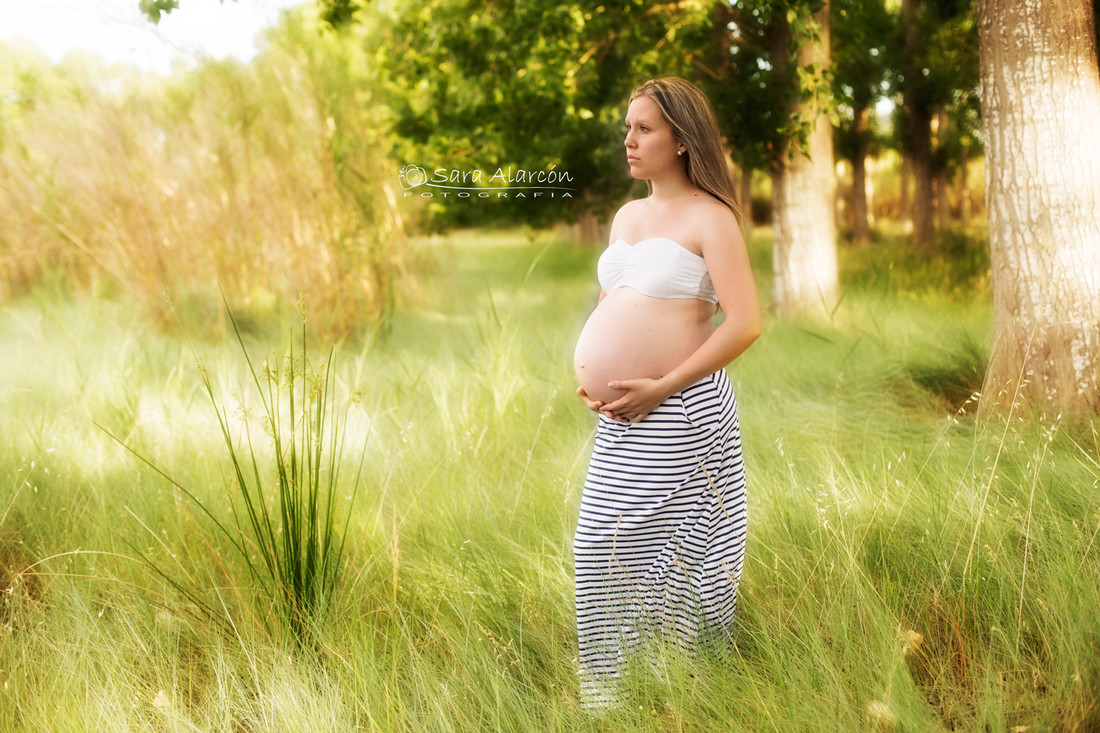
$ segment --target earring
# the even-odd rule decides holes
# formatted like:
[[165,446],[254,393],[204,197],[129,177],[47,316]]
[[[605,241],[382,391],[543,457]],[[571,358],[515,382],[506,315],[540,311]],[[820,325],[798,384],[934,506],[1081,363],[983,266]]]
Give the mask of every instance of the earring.
[[682,156],[684,151],[682,150],[678,150],[677,153],[678,156]]

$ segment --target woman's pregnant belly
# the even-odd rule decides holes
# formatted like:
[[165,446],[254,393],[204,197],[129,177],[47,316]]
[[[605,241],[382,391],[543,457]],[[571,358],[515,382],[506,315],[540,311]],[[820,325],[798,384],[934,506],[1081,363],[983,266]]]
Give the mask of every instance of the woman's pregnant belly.
[[712,331],[710,317],[714,307],[702,301],[690,299],[661,299],[645,296],[629,288],[618,288],[607,295],[590,316],[579,336],[574,355],[574,366],[579,383],[589,397],[606,403],[615,400],[622,392],[608,388],[608,381],[636,378],[660,378],[687,359],[706,339]]

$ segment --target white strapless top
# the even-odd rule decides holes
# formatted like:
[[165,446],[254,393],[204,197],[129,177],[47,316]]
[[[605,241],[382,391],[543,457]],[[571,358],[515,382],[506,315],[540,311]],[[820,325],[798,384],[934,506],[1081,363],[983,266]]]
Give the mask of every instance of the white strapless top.
[[597,270],[599,282],[606,294],[619,287],[629,287],[644,295],[665,299],[698,299],[717,304],[717,296],[703,258],[670,239],[661,237],[651,237],[631,245],[619,238],[604,251],[599,260]]

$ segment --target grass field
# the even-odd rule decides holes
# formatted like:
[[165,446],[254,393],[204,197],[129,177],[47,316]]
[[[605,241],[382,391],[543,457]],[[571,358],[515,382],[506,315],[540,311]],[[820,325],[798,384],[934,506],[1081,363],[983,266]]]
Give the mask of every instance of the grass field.
[[[201,377],[204,371],[235,435],[265,433],[241,349],[224,323],[197,334],[160,326],[131,303],[42,288],[0,313],[0,598],[0,730],[755,731],[1100,730],[1100,425],[1015,415],[975,417],[971,395],[980,386],[990,329],[988,288],[979,257],[918,261],[896,243],[842,255],[846,296],[829,319],[767,322],[763,338],[729,369],[738,393],[750,489],[750,532],[735,647],[730,654],[689,662],[671,653],[633,679],[624,707],[595,719],[577,708],[571,538],[594,422],[573,394],[571,345],[594,301],[594,252],[537,232],[468,232],[421,243],[437,265],[420,304],[395,313],[392,331],[367,343],[337,344],[334,389],[339,398],[347,447],[336,512],[350,523],[339,592],[304,644],[279,624],[242,558],[197,505],[108,435],[107,430],[189,488],[216,519],[230,526],[241,501],[220,429]],[[242,323],[249,355],[275,363],[299,333],[292,303],[283,326]],[[767,232],[752,244],[763,300],[769,299]],[[350,480],[364,445],[366,461],[354,500]],[[265,467],[272,450],[257,443],[255,451]]]

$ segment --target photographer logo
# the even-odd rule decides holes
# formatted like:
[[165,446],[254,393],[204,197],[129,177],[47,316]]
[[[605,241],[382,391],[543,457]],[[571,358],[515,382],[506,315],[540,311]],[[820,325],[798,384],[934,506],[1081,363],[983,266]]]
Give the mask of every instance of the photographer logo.
[[492,174],[478,168],[469,170],[438,168],[429,172],[422,167],[414,164],[406,164],[399,169],[398,176],[405,198],[478,198],[487,199],[514,198],[519,199],[552,198],[571,199],[577,189],[568,185],[573,183],[572,173],[557,170],[555,163],[541,170],[528,170],[511,166],[499,167]]
[[398,175],[402,189],[408,190],[425,184],[428,180],[427,174],[424,169],[419,166],[408,164],[401,168]]

